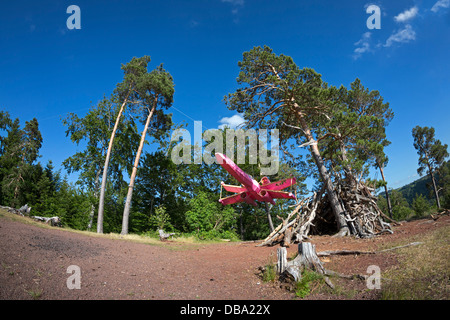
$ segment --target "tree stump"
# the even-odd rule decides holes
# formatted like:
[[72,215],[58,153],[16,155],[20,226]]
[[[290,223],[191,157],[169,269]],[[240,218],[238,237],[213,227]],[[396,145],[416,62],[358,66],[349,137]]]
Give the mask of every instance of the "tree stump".
[[277,263],[277,272],[281,275],[285,275],[289,274],[296,281],[300,281],[302,271],[306,268],[317,272],[321,274],[325,274],[325,269],[317,255],[315,248],[315,245],[309,242],[302,242],[298,244],[298,255],[294,260],[287,262],[286,255],[286,248],[284,247],[277,249],[278,262]]
[[277,263],[276,270],[277,274],[282,274],[285,270],[287,266],[287,251],[285,247],[281,247],[277,249]]

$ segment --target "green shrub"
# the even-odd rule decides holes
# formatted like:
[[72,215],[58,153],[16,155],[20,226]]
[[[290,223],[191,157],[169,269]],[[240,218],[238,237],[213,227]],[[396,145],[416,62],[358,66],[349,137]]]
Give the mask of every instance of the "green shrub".
[[295,295],[301,298],[304,298],[310,294],[311,290],[311,283],[323,281],[323,275],[307,269],[305,269],[302,273],[301,279],[295,284]]
[[273,281],[276,279],[276,273],[275,266],[272,264],[267,264],[263,272],[262,279],[264,282],[268,282]]
[[413,209],[415,213],[418,217],[422,217],[425,213],[430,207],[430,205],[426,199],[422,194],[418,195],[416,193],[416,196],[413,201],[412,206]]
[[234,241],[239,239],[235,232],[227,230],[222,230],[220,231],[212,229],[214,230],[204,231],[200,231],[194,234],[195,237],[200,240],[210,240],[229,239]]

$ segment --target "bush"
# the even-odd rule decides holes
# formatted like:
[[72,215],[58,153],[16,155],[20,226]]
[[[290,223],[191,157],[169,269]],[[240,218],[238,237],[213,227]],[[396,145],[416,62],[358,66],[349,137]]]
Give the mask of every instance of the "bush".
[[[193,232],[197,232],[197,236],[207,239],[222,238],[224,233],[225,232],[231,230],[235,221],[236,215],[234,209],[230,206],[222,206],[212,194],[204,192],[199,192],[195,197],[190,200],[189,205],[189,209],[186,213],[186,221],[189,231]],[[231,236],[234,232],[226,234],[226,237]]]
[[296,281],[295,290],[295,295],[301,298],[304,298],[309,295],[311,291],[310,284],[314,282],[321,281],[323,281],[323,275],[320,274],[316,272],[306,269],[305,269],[302,274],[302,275],[301,279],[297,282]]
[[426,199],[422,194],[418,195],[416,193],[416,196],[413,201],[412,206],[413,209],[416,215],[419,217],[423,216],[425,212],[429,209],[430,205]]
[[226,230],[222,231],[214,230],[210,230],[208,231],[200,231],[195,234],[195,237],[200,240],[210,240],[229,239],[235,241],[239,239],[235,232]]
[[166,207],[163,205],[160,206],[155,208],[155,213],[150,216],[149,220],[150,224],[153,228],[165,230],[163,231],[172,231],[173,227],[170,222],[170,216],[166,211]]
[[263,272],[262,279],[264,282],[268,282],[273,281],[276,279],[276,273],[275,266],[272,264],[267,264]]

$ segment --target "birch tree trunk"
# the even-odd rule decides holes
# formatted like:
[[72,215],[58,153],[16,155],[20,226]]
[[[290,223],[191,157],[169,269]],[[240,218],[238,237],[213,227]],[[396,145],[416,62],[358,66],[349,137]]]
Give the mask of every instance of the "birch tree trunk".
[[150,121],[156,108],[157,102],[157,98],[156,98],[153,106],[147,118],[145,126],[141,136],[140,144],[138,149],[133,167],[132,173],[130,179],[126,201],[123,216],[122,229],[121,234],[124,235],[128,234],[129,216],[131,205],[132,196],[133,192],[135,179],[137,174],[137,168],[139,164],[140,158]]
[[271,215],[270,213],[271,209],[269,206],[269,203],[266,202],[265,205],[265,209],[267,216],[270,229],[271,232],[275,231],[274,230],[274,228]]
[[[99,180],[101,172],[101,168],[100,167],[97,171],[95,180],[94,185],[94,196],[97,200],[98,196],[98,188]],[[94,216],[95,210],[95,206],[93,205],[91,205],[91,211],[89,217],[89,222],[87,228],[90,232],[90,230],[92,227]]]
[[109,143],[108,149],[103,170],[102,183],[100,192],[99,205],[97,223],[97,233],[103,233],[103,225],[104,203],[105,193],[106,187],[108,167],[114,139],[120,120],[122,114],[126,104],[127,104],[128,100],[129,92],[123,103],[121,107],[114,126]]

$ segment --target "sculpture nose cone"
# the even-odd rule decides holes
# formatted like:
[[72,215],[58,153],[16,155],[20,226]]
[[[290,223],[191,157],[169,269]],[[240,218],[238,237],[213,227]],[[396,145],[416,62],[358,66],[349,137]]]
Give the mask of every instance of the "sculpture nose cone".
[[225,162],[225,156],[223,154],[219,153],[215,153],[215,156],[217,160],[218,165],[219,164],[221,164]]

